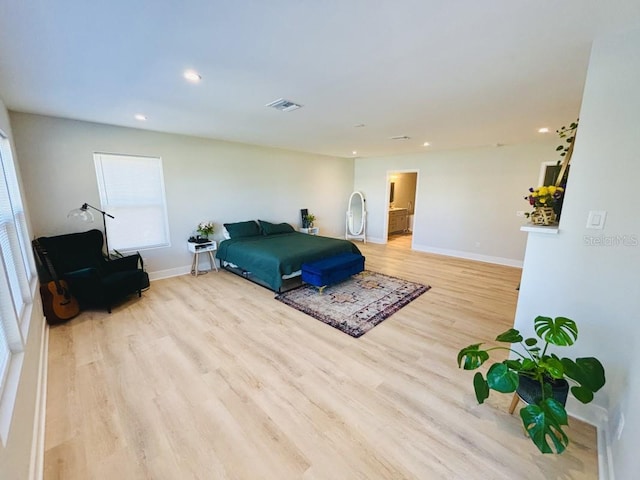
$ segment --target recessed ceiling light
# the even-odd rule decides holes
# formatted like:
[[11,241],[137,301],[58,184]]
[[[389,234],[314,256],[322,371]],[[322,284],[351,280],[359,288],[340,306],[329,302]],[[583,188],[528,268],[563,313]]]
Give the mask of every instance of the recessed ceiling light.
[[547,127],[541,127],[543,128],[539,128],[538,131],[540,133],[547,133],[549,132],[549,128]]
[[355,155],[357,154],[357,151],[354,150],[353,152],[352,150],[352,154]]
[[146,121],[147,119],[147,117],[145,115],[141,114],[137,114],[133,117],[137,120],[140,121]]
[[199,82],[202,78],[200,74],[193,70],[186,70],[183,74],[184,78],[189,81],[193,83],[195,83]]
[[430,146],[430,143],[429,142],[425,142],[424,141],[423,146],[428,147],[426,146]]

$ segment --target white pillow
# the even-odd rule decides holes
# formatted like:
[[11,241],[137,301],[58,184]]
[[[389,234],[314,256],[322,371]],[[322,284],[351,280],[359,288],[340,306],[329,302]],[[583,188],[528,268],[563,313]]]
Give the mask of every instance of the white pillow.
[[231,237],[229,233],[226,228],[226,227],[223,226],[223,238],[227,240],[231,238]]

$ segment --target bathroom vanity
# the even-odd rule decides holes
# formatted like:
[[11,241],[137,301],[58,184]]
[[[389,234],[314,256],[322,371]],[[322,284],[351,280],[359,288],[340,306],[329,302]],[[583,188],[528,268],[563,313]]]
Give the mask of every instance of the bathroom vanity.
[[408,228],[409,213],[407,208],[389,208],[389,217],[388,232],[389,234],[406,232]]

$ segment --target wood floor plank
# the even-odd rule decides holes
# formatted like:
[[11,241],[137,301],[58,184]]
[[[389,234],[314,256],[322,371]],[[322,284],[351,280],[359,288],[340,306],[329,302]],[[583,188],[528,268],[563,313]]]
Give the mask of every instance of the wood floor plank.
[[520,269],[410,251],[410,236],[399,236],[386,245],[358,244],[366,258],[367,269],[430,285],[431,289],[357,340],[277,301],[273,293],[225,271],[194,277],[187,275],[154,282],[150,290],[117,306],[112,314],[89,310],[66,324],[50,328],[45,451],[45,479],[219,479],[223,480],[426,479],[593,479],[597,478],[596,429],[571,418],[569,448],[562,456],[542,456],[524,434],[518,414],[508,415],[509,396],[493,393],[483,406],[476,403],[471,375],[456,366],[456,351],[470,343],[490,340],[513,324]]

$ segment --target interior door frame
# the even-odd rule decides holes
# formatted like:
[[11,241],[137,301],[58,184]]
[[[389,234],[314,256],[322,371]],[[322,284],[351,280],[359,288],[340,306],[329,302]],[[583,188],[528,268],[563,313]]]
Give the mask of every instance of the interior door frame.
[[389,203],[392,176],[397,174],[412,173],[416,173],[416,189],[413,209],[414,207],[414,228],[412,231],[412,240],[411,248],[413,251],[415,239],[415,223],[416,213],[418,209],[419,201],[419,189],[420,169],[416,168],[412,168],[408,169],[395,169],[387,170],[385,180],[386,178],[385,191],[385,202],[383,226],[383,232],[384,244],[388,243],[388,238],[389,234],[388,230],[389,222]]

